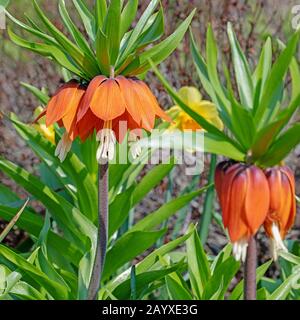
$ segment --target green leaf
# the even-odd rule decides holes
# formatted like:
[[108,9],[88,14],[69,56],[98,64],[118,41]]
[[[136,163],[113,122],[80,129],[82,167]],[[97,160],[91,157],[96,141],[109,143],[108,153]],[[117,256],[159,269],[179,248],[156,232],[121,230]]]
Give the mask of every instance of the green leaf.
[[300,124],[296,123],[289,129],[284,133],[272,144],[267,153],[257,161],[264,166],[274,166],[280,163],[291,151],[294,148],[299,144],[300,140]]
[[180,285],[182,284],[180,283],[174,279],[169,275],[168,274],[165,278],[166,284],[170,299],[173,300],[192,300],[192,296],[191,295],[184,286]]
[[139,230],[150,231],[155,227],[160,225],[163,221],[167,220],[170,216],[175,214],[179,210],[189,204],[193,199],[201,194],[206,191],[209,186],[208,186],[199,190],[177,198],[163,205],[157,210],[150,214],[149,214],[144,218],[136,223],[129,231],[130,232]]
[[220,77],[218,73],[218,50],[213,32],[211,25],[209,25],[207,30],[206,39],[206,52],[207,68],[207,72],[209,80],[218,97],[226,109],[226,110],[229,114],[230,111],[229,102],[227,98],[223,87],[220,81]]
[[[150,284],[156,281],[158,281],[162,279],[167,275],[177,270],[183,265],[181,264],[177,264],[173,266],[172,267],[160,270],[156,270],[142,273],[136,275],[136,292],[137,296],[140,296],[145,288]],[[113,295],[117,298],[121,300],[127,299],[130,295],[131,291],[130,282],[130,278],[122,283],[113,291]]]
[[87,171],[85,167],[74,153],[70,153],[64,162],[60,163],[59,159],[55,155],[55,146],[41,136],[39,132],[17,120],[13,114],[10,119],[20,135],[21,135],[34,151],[46,164],[54,174],[58,175],[58,168],[61,168],[73,181],[77,191],[77,195],[79,202],[79,206],[83,213],[92,221],[96,221],[97,213],[97,190],[93,180]]
[[299,106],[300,102],[300,92],[296,99],[295,97],[289,106],[283,111],[278,115],[276,119],[258,132],[255,137],[255,141],[252,148],[253,158],[256,159],[265,154],[271,145],[276,139],[278,135],[282,130],[289,122],[295,112]]
[[102,72],[103,73],[108,76],[110,73],[110,60],[108,44],[108,39],[101,29],[102,28],[99,28],[96,37],[96,54],[98,61],[97,59],[100,68]]
[[262,98],[260,103],[256,111],[255,116],[255,121],[259,124],[263,125],[262,121],[266,112],[270,106],[271,98],[275,95],[276,91],[283,79],[286,73],[292,59],[295,53],[299,39],[299,32],[296,32],[291,38],[288,43],[286,47],[282,52],[274,64],[266,81],[265,89],[262,94]]
[[[75,265],[79,265],[78,264],[82,256],[82,254],[78,248],[74,244],[69,242],[62,237],[50,231],[48,235],[48,246],[53,249],[57,251],[57,249],[61,250],[66,258]],[[42,217],[36,213],[35,213],[30,210],[25,209],[23,213],[19,219],[16,224],[19,228],[24,230],[29,233],[33,237],[37,239],[42,229],[44,222]],[[14,207],[10,207],[0,204],[0,217],[6,221],[10,221],[14,216],[16,211]]]
[[212,220],[212,216],[214,209],[215,193],[214,184],[213,186],[214,181],[215,171],[217,158],[213,153],[210,157],[210,163],[208,179],[208,183],[210,186],[207,190],[205,196],[204,204],[203,209],[201,213],[201,217],[199,230],[199,234],[201,241],[203,245],[205,244],[208,236],[209,228],[210,225]]
[[[231,300],[238,300],[242,298],[243,294],[243,292],[244,280],[241,280],[236,286],[232,292],[229,298]],[[257,268],[256,271],[256,284],[258,284],[258,283],[264,275],[272,263],[272,260],[270,260],[265,263]]]
[[[138,56],[138,60],[140,65],[136,70],[136,63],[135,59],[121,74],[128,75],[132,75],[141,74],[147,71],[152,67],[157,65],[167,58],[178,46],[185,34],[190,24],[195,13],[196,8],[182,23],[176,30],[174,33],[164,40]],[[152,63],[149,62],[149,59],[151,59]]]
[[257,101],[254,102],[254,110],[256,113],[256,109],[259,104],[261,98],[261,94],[264,90],[265,89],[266,81],[272,66],[272,41],[270,37],[268,37],[264,45],[256,68],[254,73],[252,77],[252,80],[255,85],[255,96],[257,97]]
[[[206,283],[202,298],[206,300],[210,299],[219,300],[223,300],[226,292],[232,280],[236,274],[240,267],[240,263],[235,260],[231,255],[230,257],[218,265],[214,270],[213,274],[207,283]],[[222,283],[222,287],[220,289],[220,283]],[[216,291],[218,293],[216,296]],[[226,270],[226,272],[223,271]]]
[[19,219],[21,215],[25,209],[29,201],[29,199],[27,199],[24,204],[17,213],[14,217],[8,224],[5,228],[0,234],[0,244],[3,241],[10,231],[12,229]]
[[235,34],[232,27],[232,23],[228,23],[227,31],[231,48],[232,55],[234,68],[235,72],[236,80],[242,104],[243,105],[249,108],[253,108],[253,86],[250,69],[246,58],[242,51]]
[[146,272],[155,263],[158,258],[158,257],[163,256],[168,253],[170,252],[179,246],[189,238],[193,233],[195,228],[192,226],[188,232],[184,235],[163,245],[148,255],[140,262],[137,264],[136,269],[139,273]]
[[269,299],[272,300],[285,300],[291,291],[292,290],[297,286],[297,288],[299,288],[300,270],[299,265],[298,265],[290,276],[286,278],[286,280],[274,291],[270,294]]
[[98,28],[96,28],[96,23],[95,18],[91,12],[90,12],[85,3],[81,0],[72,0],[75,7],[84,25],[86,31],[90,38],[92,42],[94,42],[96,37],[96,30],[98,30]]
[[104,23],[107,12],[107,4],[106,0],[95,0],[95,9],[96,15],[95,13],[96,21],[96,30],[103,27],[103,23]]
[[140,36],[138,40],[138,48],[142,48],[148,45],[149,44],[154,42],[161,38],[164,32],[164,18],[163,9],[161,6],[161,9],[150,18],[147,24],[149,24],[148,28],[146,24],[145,30]]
[[128,1],[122,12],[121,18],[120,31],[120,38],[122,38],[129,28],[134,20],[137,12],[138,4],[138,0],[128,0]]
[[119,238],[115,244],[107,253],[106,257],[106,261],[103,272],[102,277],[102,281],[104,281],[110,277],[119,268],[136,257],[143,252],[151,247],[167,230],[163,229],[162,230],[153,232],[141,232],[143,231],[130,232],[126,234]]
[[233,159],[237,161],[244,161],[246,154],[238,149],[231,143],[226,140],[215,135],[210,133],[204,133],[204,151],[208,153],[213,153],[218,155],[222,155],[229,158]]
[[66,232],[71,232],[72,237],[79,247],[86,247],[86,236],[93,237],[96,235],[96,228],[92,224],[77,208],[73,207],[70,203],[46,186],[36,177],[25,170],[0,157],[0,169],[17,183],[43,203],[46,208],[48,208],[52,215],[63,229]]
[[159,0],[151,0],[147,8],[142,15],[137,24],[133,30],[130,36],[126,47],[120,58],[120,63],[122,63],[132,51],[135,47],[136,42],[143,30],[147,22],[151,16],[157,6],[159,2]]
[[[81,32],[78,29],[70,17],[70,16],[67,9],[65,4],[65,0],[60,0],[59,3],[59,11],[61,16],[64,23],[64,24],[80,49],[84,52],[86,52],[94,61],[94,54],[90,47],[88,43]],[[96,63],[95,60],[94,63]]]
[[39,43],[35,43],[25,40],[17,35],[8,27],[7,31],[10,38],[17,45],[39,54],[54,59],[57,63],[61,65],[65,68],[82,78],[87,79],[87,76],[83,73],[82,69],[77,67],[74,63],[70,61],[70,57],[66,53],[56,46],[52,45]]
[[197,232],[196,229],[191,237],[187,241],[187,247],[186,245],[188,263],[189,275],[193,293],[198,299],[201,299],[203,293],[206,285],[210,278],[211,274],[208,261]]
[[70,55],[74,60],[86,73],[91,79],[96,76],[99,71],[93,60],[87,53],[82,51],[73,43],[60,31],[58,30],[44,14],[40,8],[35,0],[34,0],[33,4],[38,15],[41,20],[47,28],[48,30],[56,40]]
[[50,99],[49,96],[42,91],[35,87],[27,83],[21,82],[21,85],[33,94],[43,105],[47,105]]
[[43,287],[52,295],[54,299],[68,299],[69,294],[67,288],[53,280],[49,279],[49,277],[27,261],[19,255],[15,253],[11,250],[0,244],[0,249],[1,261],[8,261],[18,268],[20,273],[28,275],[34,282]]
[[128,216],[130,209],[132,206],[132,194],[134,190],[134,187],[132,187],[123,192],[116,196],[116,197],[109,207],[109,226],[108,237],[112,236],[121,226],[125,221]]
[[133,195],[132,205],[133,207],[138,203],[157,185],[161,182],[174,167],[174,163],[172,160],[171,163],[167,164],[161,164],[156,166],[148,172],[144,178],[141,181],[135,188]]
[[107,37],[107,41],[108,49],[110,60],[110,66],[114,66],[119,54],[120,42],[120,30],[121,24],[120,26],[121,20],[121,1],[119,0],[111,0],[110,3],[108,10],[106,19],[105,21],[104,32]]

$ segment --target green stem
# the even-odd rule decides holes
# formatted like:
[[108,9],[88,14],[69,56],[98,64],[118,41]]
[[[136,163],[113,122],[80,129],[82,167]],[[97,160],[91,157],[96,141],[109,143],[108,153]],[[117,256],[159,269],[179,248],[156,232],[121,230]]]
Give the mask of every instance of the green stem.
[[[200,226],[199,229],[199,233],[202,244],[205,244],[207,240],[209,231],[209,226],[211,222],[213,214],[213,210],[215,194],[215,190],[213,185],[207,190],[204,203],[203,212],[201,216]],[[209,173],[208,180],[208,184],[213,184],[214,182],[214,178],[217,159],[217,155],[211,154]]]
[[99,164],[99,177],[98,181],[99,185],[99,193],[98,197],[99,201],[98,220],[98,235],[96,251],[94,263],[89,286],[88,291],[88,300],[97,300],[97,296],[100,288],[101,278],[105,261],[107,245],[108,231],[108,182],[109,172],[108,167],[109,167],[108,163],[104,164]]

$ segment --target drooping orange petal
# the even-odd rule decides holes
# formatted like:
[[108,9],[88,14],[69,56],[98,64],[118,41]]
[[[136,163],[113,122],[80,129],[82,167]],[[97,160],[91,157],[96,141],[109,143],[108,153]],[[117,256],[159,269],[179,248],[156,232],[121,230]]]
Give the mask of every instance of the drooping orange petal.
[[152,107],[152,105],[149,101],[149,99],[142,88],[137,81],[130,79],[129,80],[132,86],[134,92],[134,96],[135,104],[138,109],[141,116],[141,126],[146,130],[150,131],[153,129],[155,122],[155,113]]
[[90,83],[87,89],[81,106],[77,116],[77,121],[80,121],[86,113],[90,106],[91,101],[96,90],[107,78],[105,76],[99,75],[101,76],[96,76]]
[[136,123],[139,124],[141,123],[141,116],[140,107],[136,101],[135,96],[135,92],[132,87],[132,84],[129,80],[122,76],[118,76],[116,79],[120,87],[121,92],[124,98],[126,104],[126,108],[129,113]]
[[244,210],[246,222],[251,231],[253,236],[264,222],[266,218],[269,209],[270,199],[270,194],[269,189],[268,182],[263,171],[255,166],[252,166],[247,169],[245,173],[247,177],[246,185],[246,189],[245,210]]
[[124,111],[126,112],[119,117],[114,120],[113,121],[112,125],[112,129],[114,132],[117,140],[120,144],[122,142],[128,131],[129,130],[134,130],[139,128],[139,126],[133,119],[129,113],[130,112]]
[[85,93],[85,89],[79,87],[74,97],[70,103],[68,107],[68,109],[65,115],[62,119],[64,126],[67,132],[70,132],[71,128],[76,122],[77,119],[76,119],[78,108],[83,97]]
[[67,83],[60,88],[50,100],[47,106],[46,119],[46,125],[49,126],[58,121],[65,115],[68,110],[70,104],[72,104],[72,101],[76,95],[76,92],[79,86],[79,83],[75,81],[69,81],[71,82]]
[[238,163],[236,163],[228,168],[225,173],[221,191],[220,200],[221,207],[224,227],[227,227],[229,222],[229,218],[231,213],[230,209],[231,195],[231,191],[234,179],[240,172],[244,170],[244,168]]
[[90,108],[95,115],[104,121],[112,120],[123,114],[125,111],[125,102],[121,93],[120,88],[116,81],[113,79],[109,79],[101,84],[96,90],[95,94],[94,94],[90,104]]
[[246,196],[246,182],[247,176],[246,178],[245,170],[235,176],[234,180],[231,187],[230,194],[229,207],[230,213],[228,217],[228,225],[227,227],[231,241],[234,242],[241,240],[243,238],[248,236],[248,228],[242,218],[244,207],[244,203]]
[[142,93],[144,90],[144,95],[145,99],[149,101],[149,105],[151,105],[154,111],[156,116],[163,119],[168,122],[172,122],[172,119],[161,109],[157,100],[153,93],[151,91],[149,87],[142,81],[138,80],[137,83],[140,85]]

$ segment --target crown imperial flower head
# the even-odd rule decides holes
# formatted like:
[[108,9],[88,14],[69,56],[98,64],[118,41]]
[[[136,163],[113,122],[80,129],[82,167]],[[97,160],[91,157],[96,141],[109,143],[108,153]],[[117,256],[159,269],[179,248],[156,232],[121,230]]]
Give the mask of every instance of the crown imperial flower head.
[[224,226],[228,231],[230,239],[233,244],[233,253],[236,259],[244,261],[246,256],[246,251],[249,238],[257,233],[258,230],[265,220],[268,212],[270,200],[270,194],[268,182],[263,170],[253,165],[248,165],[241,163],[234,163],[226,161],[220,163],[217,167],[215,177],[215,186],[219,198],[222,214]]
[[280,250],[287,251],[283,241],[287,233],[293,224],[295,219],[296,211],[295,186],[295,180],[291,169],[286,166],[277,166],[267,169],[265,172],[269,186],[270,192],[270,202],[268,214],[264,224],[264,228],[268,236],[270,237],[272,253],[275,260],[278,258],[278,251]]

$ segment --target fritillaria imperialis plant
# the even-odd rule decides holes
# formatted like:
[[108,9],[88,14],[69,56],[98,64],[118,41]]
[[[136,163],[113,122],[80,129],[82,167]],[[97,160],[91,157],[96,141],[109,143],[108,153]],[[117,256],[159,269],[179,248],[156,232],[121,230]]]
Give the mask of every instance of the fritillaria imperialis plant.
[[[38,38],[40,42],[32,42],[19,36],[9,28],[8,32],[12,40],[18,45],[47,57],[53,60],[72,74],[72,79],[58,89],[37,121],[45,115],[48,128],[55,123],[64,128],[65,132],[57,146],[56,153],[60,160],[64,161],[72,146],[72,142],[78,137],[83,141],[92,136],[96,130],[99,143],[97,158],[99,165],[99,235],[94,266],[89,291],[89,298],[94,299],[98,292],[101,272],[103,268],[107,243],[108,197],[108,161],[114,157],[114,150],[116,141],[122,141],[128,130],[135,130],[135,135],[139,136],[141,128],[149,131],[153,129],[156,117],[171,120],[160,108],[156,99],[146,84],[138,78],[147,72],[151,67],[150,58],[154,64],[158,64],[170,55],[176,48],[183,37],[193,17],[193,13],[182,23],[174,33],[159,43],[154,43],[160,39],[164,32],[164,19],[162,6],[155,12],[160,0],[152,0],[133,29],[129,28],[135,19],[138,6],[138,0],[130,0],[125,3],[120,0],[95,0],[94,12],[90,12],[83,0],[72,0],[82,20],[88,39],[78,29],[68,13],[64,0],[59,0],[59,11],[64,26],[74,41],[72,41],[49,20],[37,3],[33,1],[34,7],[39,19],[37,23],[28,18],[28,25],[18,20],[8,13],[8,17],[17,25]],[[119,124],[125,121],[127,125],[126,130],[121,130]],[[42,28],[37,27],[38,23],[43,24]]]
[[[241,49],[231,25],[228,23],[228,35],[231,51],[235,79],[231,78],[226,62],[222,62],[223,74],[219,74],[218,61],[218,51],[211,25],[208,27],[206,43],[206,59],[199,53],[191,31],[191,49],[195,65],[203,87],[217,107],[222,121],[226,127],[224,131],[214,125],[200,113],[195,111],[181,96],[174,91],[153,64],[156,73],[177,104],[205,130],[204,151],[226,156],[231,159],[217,165],[215,176],[215,187],[219,198],[223,216],[223,223],[233,244],[233,252],[236,259],[246,261],[245,299],[255,299],[255,272],[256,260],[255,235],[263,224],[271,242],[271,247],[275,260],[278,255],[278,250],[286,250],[283,241],[286,234],[293,224],[296,212],[295,183],[292,171],[281,162],[300,141],[300,123],[289,124],[300,103],[300,89],[299,85],[300,69],[295,57],[299,39],[299,31],[291,37],[286,46],[279,41],[280,54],[273,63],[272,45],[271,38],[267,39],[262,49],[258,64],[255,68],[250,65]],[[291,79],[291,89],[285,85],[288,74]],[[233,87],[237,87],[238,97],[234,94]],[[220,80],[225,78],[225,84]]]

